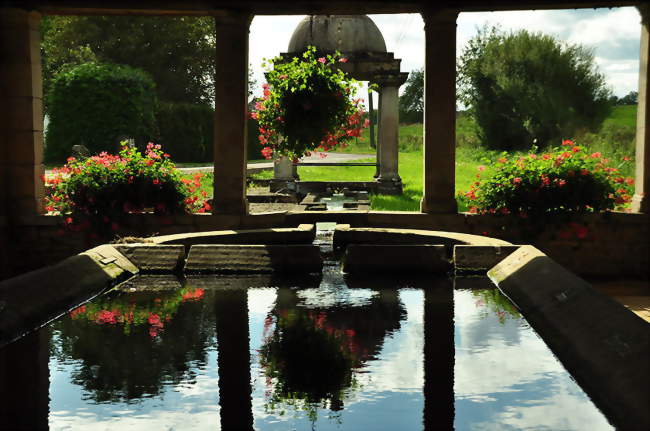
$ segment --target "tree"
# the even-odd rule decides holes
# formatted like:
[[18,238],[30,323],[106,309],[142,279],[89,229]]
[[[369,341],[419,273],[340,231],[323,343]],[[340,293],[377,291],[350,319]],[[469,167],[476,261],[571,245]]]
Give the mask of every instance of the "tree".
[[401,123],[402,122],[410,123],[423,122],[424,103],[424,69],[418,69],[410,72],[409,76],[405,84],[405,88],[403,93],[399,99],[399,114]]
[[459,100],[469,108],[479,127],[479,138],[490,148],[509,150],[529,147],[535,143],[543,146],[572,136],[579,130],[596,130],[611,111],[610,91],[606,86],[604,77],[597,69],[592,51],[580,45],[566,44],[551,36],[524,30],[505,34],[498,28],[483,27],[462,52],[458,65],[459,91]]
[[620,105],[636,105],[637,103],[638,96],[638,92],[634,91],[631,91],[625,96],[619,99],[618,98],[617,104]]
[[215,45],[214,22],[210,17],[150,17],[128,16],[45,16],[42,21],[42,41],[44,92],[48,93],[53,81],[60,72],[82,63],[93,62],[123,64],[138,68],[148,72],[156,83],[158,100],[169,102],[196,103],[213,101],[213,78],[215,74]]

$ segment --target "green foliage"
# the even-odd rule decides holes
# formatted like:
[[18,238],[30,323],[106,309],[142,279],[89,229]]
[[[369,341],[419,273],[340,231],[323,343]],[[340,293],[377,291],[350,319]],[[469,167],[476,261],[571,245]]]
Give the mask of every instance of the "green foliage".
[[522,30],[514,33],[503,33],[497,28],[483,28],[467,45],[462,54],[458,66],[460,90],[460,100],[469,108],[479,127],[479,138],[487,148],[509,150],[530,148],[535,142],[539,146],[546,146],[567,136],[573,136],[581,129],[596,130],[611,110],[610,92],[606,86],[604,76],[597,71],[592,51],[582,46],[565,44],[551,36]]
[[133,16],[45,16],[42,21],[42,42],[41,46],[43,62],[44,94],[48,94],[51,87],[58,74],[82,63],[93,62],[124,64],[144,70],[150,74],[157,85],[158,98],[167,102],[204,103],[214,98],[212,81],[215,74],[214,51],[215,47],[214,22],[210,17],[155,17]]
[[199,175],[192,180],[183,179],[168,155],[162,152],[159,145],[148,143],[146,155],[141,154],[134,148],[129,148],[123,141],[123,147],[118,156],[105,153],[82,160],[70,157],[66,165],[54,171],[54,176],[45,179],[46,190],[45,207],[48,212],[57,212],[66,216],[66,223],[71,230],[87,230],[97,237],[110,238],[119,228],[125,213],[150,212],[162,215],[195,211],[202,212],[212,209],[208,204],[192,194],[201,185]]
[[630,91],[627,95],[621,98],[616,101],[617,105],[637,105],[638,99],[638,92],[636,91]]
[[214,108],[208,104],[167,103],[161,102],[156,113],[159,135],[158,141],[176,162],[205,162],[211,164],[213,159],[214,113]]
[[348,61],[337,54],[318,58],[314,47],[309,47],[300,58],[295,57],[288,62],[278,57],[262,65],[267,69],[266,76],[268,83],[264,85],[264,93],[263,100],[256,103],[253,117],[259,121],[260,129],[259,141],[264,148],[261,153],[269,159],[272,153],[293,158],[298,158],[318,148],[327,151],[360,135],[363,113],[359,98],[353,101],[349,98],[357,91],[356,82],[336,67],[336,63]]
[[477,180],[463,196],[470,201],[470,212],[498,214],[514,214],[522,217],[539,219],[549,214],[594,212],[613,209],[630,201],[634,180],[620,175],[619,169],[610,166],[611,161],[598,152],[588,154],[583,147],[576,145],[571,140],[565,140],[562,148],[558,147],[539,155],[534,153],[508,158],[505,152],[499,159],[490,176],[482,181],[480,172],[486,168],[480,165]]
[[50,109],[50,120],[46,133],[45,159],[49,162],[60,162],[66,159],[73,145],[84,145],[93,153],[113,150],[119,141],[125,137],[133,137],[139,145],[143,145],[155,135],[155,110],[156,104],[155,85],[149,76],[144,72],[127,66],[90,63],[86,63],[59,74],[47,98]]
[[424,70],[422,69],[411,71],[405,85],[404,92],[399,98],[399,114],[400,122],[409,124],[414,123],[420,123],[423,121],[424,105]]

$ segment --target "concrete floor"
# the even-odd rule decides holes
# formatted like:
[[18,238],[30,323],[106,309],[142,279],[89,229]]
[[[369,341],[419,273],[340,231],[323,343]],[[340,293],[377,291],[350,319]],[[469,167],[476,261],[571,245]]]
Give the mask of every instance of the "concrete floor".
[[650,282],[647,280],[616,280],[600,281],[588,280],[596,289],[609,295],[632,311],[646,321],[650,323]]

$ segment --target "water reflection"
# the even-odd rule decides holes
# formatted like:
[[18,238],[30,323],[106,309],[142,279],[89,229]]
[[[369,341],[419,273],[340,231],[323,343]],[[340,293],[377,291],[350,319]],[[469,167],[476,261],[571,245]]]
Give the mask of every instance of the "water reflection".
[[375,285],[365,300],[353,295],[340,296],[334,301],[317,301],[323,292],[285,288],[279,289],[274,307],[265,320],[264,330],[266,335],[260,350],[260,360],[266,379],[266,408],[270,411],[282,410],[287,406],[305,410],[310,420],[315,421],[317,408],[327,408],[334,412],[343,410],[345,398],[352,398],[359,383],[356,377],[357,371],[380,352],[385,337],[400,328],[400,322],[407,315],[395,288],[388,289]]
[[195,368],[205,367],[207,363],[207,347],[214,342],[214,315],[208,311],[207,303],[201,301],[204,291],[189,285],[182,289],[132,293],[116,292],[73,310],[68,318],[61,319],[52,325],[56,335],[56,342],[53,347],[53,355],[61,362],[78,360],[77,365],[72,373],[72,382],[82,387],[86,398],[98,403],[112,403],[135,400],[160,394],[163,385],[177,384],[184,380],[192,380],[196,377]]
[[[494,289],[475,280],[457,280],[454,287],[448,279],[346,278],[325,274],[325,278],[276,279],[270,276],[234,277],[204,277],[187,280],[182,286],[159,280],[142,292],[138,285],[90,303],[41,331],[0,351],[0,429],[224,429],[284,430],[289,429],[435,430],[442,429],[606,429],[612,428],[521,317]],[[48,370],[48,342],[51,346]]]

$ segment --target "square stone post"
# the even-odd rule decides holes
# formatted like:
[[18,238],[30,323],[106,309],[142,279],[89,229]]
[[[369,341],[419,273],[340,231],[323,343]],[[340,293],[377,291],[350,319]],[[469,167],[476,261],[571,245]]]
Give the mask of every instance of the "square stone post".
[[215,110],[214,141],[214,183],[213,214],[245,215],[248,211],[248,203],[246,198],[247,131],[248,65],[248,47],[249,29],[252,15],[234,12],[227,12],[222,15],[215,16],[216,40]]
[[41,214],[44,187],[41,178],[44,173],[43,158],[43,134],[42,81],[40,47],[40,13],[21,9],[0,7],[0,103],[3,107],[0,122],[0,216],[4,215],[8,217]]
[[379,92],[379,104],[380,108],[379,129],[377,158],[379,165],[379,175],[377,179],[380,193],[401,193],[402,189],[402,182],[398,173],[399,133],[398,90],[399,86],[404,82],[401,76],[399,80],[377,81],[380,87]]
[[648,213],[650,211],[647,194],[650,190],[650,152],[648,148],[650,141],[650,108],[648,104],[650,101],[650,87],[648,84],[650,69],[648,63],[650,55],[650,6],[646,5],[638,6],[641,16],[640,58],[639,71],[638,100],[635,162],[636,166],[635,179],[635,192],[632,201],[632,212]]
[[455,128],[456,106],[456,20],[459,11],[451,10],[439,10],[422,12],[425,25],[425,74],[424,97],[424,143],[423,156],[424,162],[423,197],[421,203],[421,211],[425,213],[454,213],[458,210],[455,198]]

